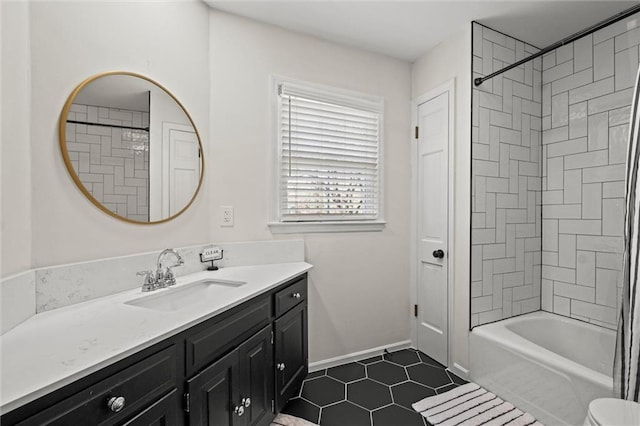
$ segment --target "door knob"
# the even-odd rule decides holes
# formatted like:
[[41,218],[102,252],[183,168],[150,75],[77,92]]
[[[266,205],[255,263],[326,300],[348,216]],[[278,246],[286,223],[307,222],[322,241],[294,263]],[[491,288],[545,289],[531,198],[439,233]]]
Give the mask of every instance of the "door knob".
[[284,371],[285,367],[285,364],[283,363],[278,363],[276,366],[279,371]]
[[441,259],[444,257],[444,251],[440,249],[433,251],[432,256],[433,254],[433,257]]

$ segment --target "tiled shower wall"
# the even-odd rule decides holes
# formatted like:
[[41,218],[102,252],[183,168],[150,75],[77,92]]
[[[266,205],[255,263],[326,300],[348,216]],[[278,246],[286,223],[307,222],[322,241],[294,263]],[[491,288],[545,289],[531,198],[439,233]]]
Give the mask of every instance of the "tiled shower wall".
[[[540,309],[541,287],[541,148],[541,57],[472,88],[472,207],[471,326],[477,325]],[[537,51],[534,47],[473,22],[473,77],[487,75]]]
[[612,328],[616,327],[621,279],[625,164],[631,99],[638,62],[640,43],[640,14],[636,14],[543,56],[542,90],[543,126],[543,196],[542,309]]
[[[119,215],[133,220],[145,222],[149,221],[149,131],[67,123],[67,146],[71,162],[85,188],[108,209]],[[136,127],[149,127],[149,113],[145,112],[99,107],[73,103],[67,119],[85,122]]]

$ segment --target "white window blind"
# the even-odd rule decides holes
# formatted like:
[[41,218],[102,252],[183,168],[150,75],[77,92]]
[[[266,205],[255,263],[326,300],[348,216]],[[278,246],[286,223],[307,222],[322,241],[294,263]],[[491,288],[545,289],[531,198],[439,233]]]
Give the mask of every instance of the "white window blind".
[[317,91],[295,85],[281,84],[279,88],[279,185],[280,221],[285,222],[296,222],[364,220],[375,220],[379,218],[380,200],[380,124],[382,112],[382,103]]

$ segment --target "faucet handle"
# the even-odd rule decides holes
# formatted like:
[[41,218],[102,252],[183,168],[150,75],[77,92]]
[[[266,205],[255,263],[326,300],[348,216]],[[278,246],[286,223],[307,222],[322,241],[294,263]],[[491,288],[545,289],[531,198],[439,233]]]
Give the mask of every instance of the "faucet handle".
[[139,271],[135,274],[138,276],[145,276],[144,285],[143,283],[142,290],[144,292],[153,291],[156,287],[156,281],[153,275],[153,271],[149,270],[145,270],[147,271]]
[[156,270],[155,275],[156,287],[159,288],[164,288],[167,286],[165,280],[165,271],[160,267]]
[[172,270],[168,267],[167,266],[166,271],[164,276],[164,280],[167,286],[172,286],[176,284],[176,280]]

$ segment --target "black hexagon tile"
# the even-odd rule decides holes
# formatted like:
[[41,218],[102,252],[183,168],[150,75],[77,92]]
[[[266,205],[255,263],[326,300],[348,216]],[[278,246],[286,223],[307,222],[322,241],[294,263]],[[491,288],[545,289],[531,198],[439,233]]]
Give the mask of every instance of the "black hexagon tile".
[[345,401],[322,409],[320,424],[323,426],[369,426],[371,423],[370,412],[347,401]]
[[347,385],[347,399],[352,402],[367,409],[372,410],[383,407],[392,403],[391,393],[389,387],[369,379],[365,379]]
[[308,374],[306,378],[307,380],[310,379],[323,376],[325,375],[327,370],[326,369],[322,369]]
[[432,389],[417,383],[409,381],[391,387],[394,402],[410,410],[413,410],[412,404],[429,396],[436,395],[436,391]]
[[416,364],[422,362],[416,351],[407,349],[395,352],[384,354],[384,359],[400,365],[405,366]]
[[320,407],[301,398],[294,398],[289,401],[283,410],[284,414],[289,414],[298,417],[303,418],[313,423],[318,423],[320,415]]
[[382,361],[374,364],[367,365],[367,376],[372,379],[388,385],[392,385],[406,381],[408,379],[404,367],[399,366],[386,361]]
[[326,375],[346,383],[352,382],[366,377],[365,366],[359,363],[354,362],[350,363],[328,369]]
[[446,385],[437,389],[436,390],[437,393],[440,394],[444,393],[458,386],[459,385],[453,384],[448,384],[450,385]]
[[453,383],[457,384],[458,385],[462,385],[468,383],[467,381],[459,377],[450,371],[448,370],[446,370],[447,373],[451,379]]
[[425,424],[422,415],[414,411],[410,411],[397,405],[392,405],[372,412],[372,421],[373,426],[424,426]]
[[372,426],[422,426],[427,425],[422,416],[411,409],[411,404],[431,395],[444,392],[466,382],[423,353],[412,349],[406,349],[311,373],[305,379],[299,397],[289,401],[283,412],[300,417],[323,426],[357,426],[361,425]]
[[425,354],[419,351],[417,352],[422,361],[423,362],[443,369],[446,368],[441,364],[432,358]]
[[313,379],[304,382],[302,388],[301,397],[321,407],[326,406],[345,399],[345,384],[326,376]]
[[359,360],[358,362],[366,365],[369,364],[381,361],[383,360],[383,357],[379,355],[380,356],[376,356],[368,358],[363,360]]
[[407,371],[411,380],[435,389],[452,383],[452,382],[449,376],[443,368],[439,368],[431,365],[422,363],[413,366],[407,367]]

